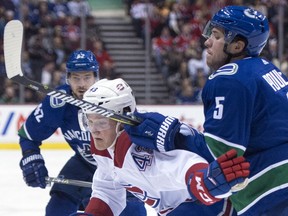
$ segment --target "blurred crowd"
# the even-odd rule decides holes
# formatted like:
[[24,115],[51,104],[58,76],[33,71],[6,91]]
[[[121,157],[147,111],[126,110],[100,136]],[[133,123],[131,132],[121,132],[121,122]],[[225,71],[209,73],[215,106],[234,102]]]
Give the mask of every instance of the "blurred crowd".
[[132,18],[137,35],[145,40],[146,31],[145,24],[145,17],[149,17],[151,29],[150,33],[152,40],[152,54],[156,65],[166,82],[169,88],[173,103],[180,104],[194,104],[201,103],[201,92],[208,76],[211,71],[206,64],[205,55],[204,39],[201,34],[206,22],[210,19],[213,14],[226,5],[244,5],[252,7],[260,11],[267,16],[270,22],[270,38],[262,54],[266,59],[270,60],[288,75],[288,43],[285,44],[283,56],[279,57],[278,48],[278,24],[281,18],[278,12],[281,6],[285,14],[282,18],[284,23],[283,41],[288,41],[288,18],[287,20],[288,8],[287,1],[279,0],[182,0],[149,0],[126,0],[128,7],[127,11]]
[[[132,19],[137,36],[145,41],[145,20],[148,15],[150,23],[151,54],[158,69],[168,86],[173,103],[180,104],[194,104],[201,103],[201,92],[208,76],[211,71],[205,62],[205,53],[204,40],[201,33],[207,21],[217,11],[225,5],[245,5],[253,7],[266,15],[270,22],[270,38],[262,54],[267,59],[271,61],[288,75],[288,43],[284,43],[283,54],[279,58],[278,24],[282,18],[284,23],[283,42],[288,41],[288,8],[287,1],[279,0],[148,0],[121,0],[127,5],[127,13]],[[0,83],[0,103],[19,103],[19,85],[6,78],[3,51],[3,37],[4,27],[9,20],[20,19],[24,25],[24,40],[22,56],[22,66],[25,76],[35,81],[55,87],[64,83],[66,76],[65,67],[66,59],[72,51],[81,48],[81,18],[85,17],[86,25],[86,45],[95,55],[100,65],[100,78],[113,78],[118,76],[115,72],[114,63],[106,49],[104,44],[98,36],[91,10],[88,2],[83,0],[6,0],[0,2]],[[31,90],[24,88],[24,103],[35,103],[40,101],[43,96]],[[283,7],[284,17],[278,17],[279,7]]]
[[[114,64],[110,56],[105,49],[104,44],[98,36],[97,30],[95,27],[94,18],[91,14],[91,9],[89,3],[84,0],[16,0],[6,0],[0,2],[0,34],[1,46],[3,46],[3,39],[4,27],[6,23],[13,19],[18,19],[22,21],[24,28],[24,36],[22,54],[22,65],[23,73],[29,78],[38,82],[54,87],[66,83],[66,60],[73,51],[80,48],[87,49],[87,47],[95,54],[100,66],[100,77],[113,77],[114,71]],[[22,96],[24,103],[38,103],[44,96],[25,87],[24,91],[20,91],[20,86],[16,83],[6,78],[6,73],[4,63],[3,47],[0,47],[0,80],[2,85],[0,87],[0,103],[8,104],[20,102],[20,92],[24,92]],[[86,24],[85,34],[86,36],[85,47],[81,47],[81,39],[82,35],[81,24],[81,19],[84,19]]]

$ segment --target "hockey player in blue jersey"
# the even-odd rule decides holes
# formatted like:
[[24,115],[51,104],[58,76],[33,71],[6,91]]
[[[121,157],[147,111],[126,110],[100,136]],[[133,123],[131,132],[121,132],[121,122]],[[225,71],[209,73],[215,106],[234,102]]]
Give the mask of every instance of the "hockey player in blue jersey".
[[247,187],[229,197],[238,215],[247,216],[284,216],[288,215],[288,110],[288,79],[275,65],[259,56],[269,37],[269,26],[267,18],[261,13],[253,9],[242,6],[227,6],[217,12],[207,24],[202,34],[206,38],[205,45],[207,49],[207,64],[214,71],[209,77],[202,93],[205,119],[203,133],[177,120],[168,123],[165,116],[158,113],[134,113],[144,121],[137,127],[126,126],[125,128],[133,142],[143,146],[156,149],[160,151],[168,151],[174,149],[184,149],[195,152],[210,161],[232,148],[236,149],[238,153],[245,156],[250,162],[250,174]]
[[[126,203],[125,197],[126,191],[130,191],[135,197],[148,205],[156,211],[159,215],[166,216],[177,216],[200,215],[207,216],[208,208],[213,216],[217,215],[215,211],[207,206],[231,195],[235,186],[244,181],[249,174],[249,163],[245,162],[244,156],[236,157],[236,151],[232,150],[223,155],[215,161],[209,164],[203,158],[192,152],[184,150],[177,150],[166,152],[160,152],[138,146],[130,140],[121,123],[112,120],[83,108],[83,126],[86,125],[92,136],[91,148],[91,152],[98,166],[93,178],[92,192],[90,201],[85,210],[86,215],[81,213],[75,215],[82,216],[116,216],[120,214],[125,207]],[[136,104],[132,89],[122,78],[112,80],[102,79],[96,83],[84,94],[83,99],[93,104],[100,105],[121,115],[129,112],[133,112],[136,108]],[[138,211],[130,216],[139,216]],[[219,184],[211,184],[211,182],[216,182]]]
[[[46,188],[46,183],[45,178],[49,175],[39,148],[42,142],[53,134],[59,126],[66,141],[76,154],[70,158],[63,167],[59,174],[65,178],[92,182],[92,178],[96,168],[96,164],[90,152],[90,132],[81,131],[78,121],[78,114],[79,108],[70,104],[68,104],[60,100],[47,96],[36,108],[29,116],[19,131],[21,149],[23,157],[20,162],[20,166],[22,170],[24,179],[28,186],[35,187]],[[74,98],[82,99],[85,91],[97,81],[99,68],[97,60],[91,51],[81,50],[77,50],[71,54],[66,64],[67,72],[67,85],[60,86],[58,89],[76,97]],[[51,197],[46,208],[46,216],[67,216],[88,204],[92,189],[88,188],[59,184],[54,184],[50,192]],[[137,210],[141,216],[147,215],[144,205],[140,202],[129,202],[126,209],[122,215],[130,215]]]

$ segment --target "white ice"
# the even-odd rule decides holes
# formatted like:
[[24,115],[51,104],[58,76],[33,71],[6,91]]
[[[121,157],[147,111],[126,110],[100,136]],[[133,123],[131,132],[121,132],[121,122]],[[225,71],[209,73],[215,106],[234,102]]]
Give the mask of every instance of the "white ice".
[[[8,215],[11,216],[45,216],[45,207],[49,199],[49,192],[50,188],[43,189],[39,188],[33,188],[26,186],[22,178],[22,174],[21,170],[19,166],[19,162],[21,158],[21,154],[20,150],[0,150],[0,197],[0,216]],[[64,164],[73,154],[72,150],[42,150],[42,154],[45,160],[46,165],[50,176],[55,178]],[[153,209],[147,207],[147,216],[157,216]]]

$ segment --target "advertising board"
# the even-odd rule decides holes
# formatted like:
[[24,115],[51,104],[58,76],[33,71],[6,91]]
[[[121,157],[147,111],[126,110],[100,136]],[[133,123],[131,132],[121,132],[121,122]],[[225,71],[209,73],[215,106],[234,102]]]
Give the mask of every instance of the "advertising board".
[[[17,134],[18,130],[29,115],[33,109],[35,109],[37,105],[0,105],[0,149],[19,149],[19,138]],[[178,118],[182,121],[187,123],[200,130],[202,130],[202,125],[204,121],[203,110],[202,106],[198,105],[137,105],[138,110],[145,111],[159,112],[165,115],[173,116]],[[42,148],[55,149],[69,148],[62,135],[60,129],[57,129],[55,133],[51,137],[44,141],[43,140]]]

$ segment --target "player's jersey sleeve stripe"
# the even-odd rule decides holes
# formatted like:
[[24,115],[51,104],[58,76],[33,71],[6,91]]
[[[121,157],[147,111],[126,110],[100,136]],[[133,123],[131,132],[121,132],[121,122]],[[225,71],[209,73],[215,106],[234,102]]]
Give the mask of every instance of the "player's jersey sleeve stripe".
[[[236,194],[231,196],[231,200],[235,209],[237,210],[238,214],[242,214],[246,212],[250,208],[261,199],[266,197],[276,191],[279,191],[281,195],[280,190],[288,187],[288,177],[287,173],[288,167],[288,159],[277,164],[272,165],[249,179],[249,185],[245,188],[245,192],[240,191]],[[271,176],[279,176],[272,181],[271,180]],[[257,191],[259,193],[254,193]],[[278,177],[281,176],[281,178]]]
[[24,122],[24,123],[20,129],[19,128],[18,134],[24,138],[28,138],[29,140],[33,140],[32,139],[30,135],[27,130],[26,126],[26,122]]
[[234,149],[237,151],[237,155],[243,155],[246,149],[244,146],[234,143],[228,141],[212,134],[208,133],[205,132],[204,134],[205,140],[208,146],[215,159],[216,158],[223,154],[223,152],[226,152],[232,149]]

